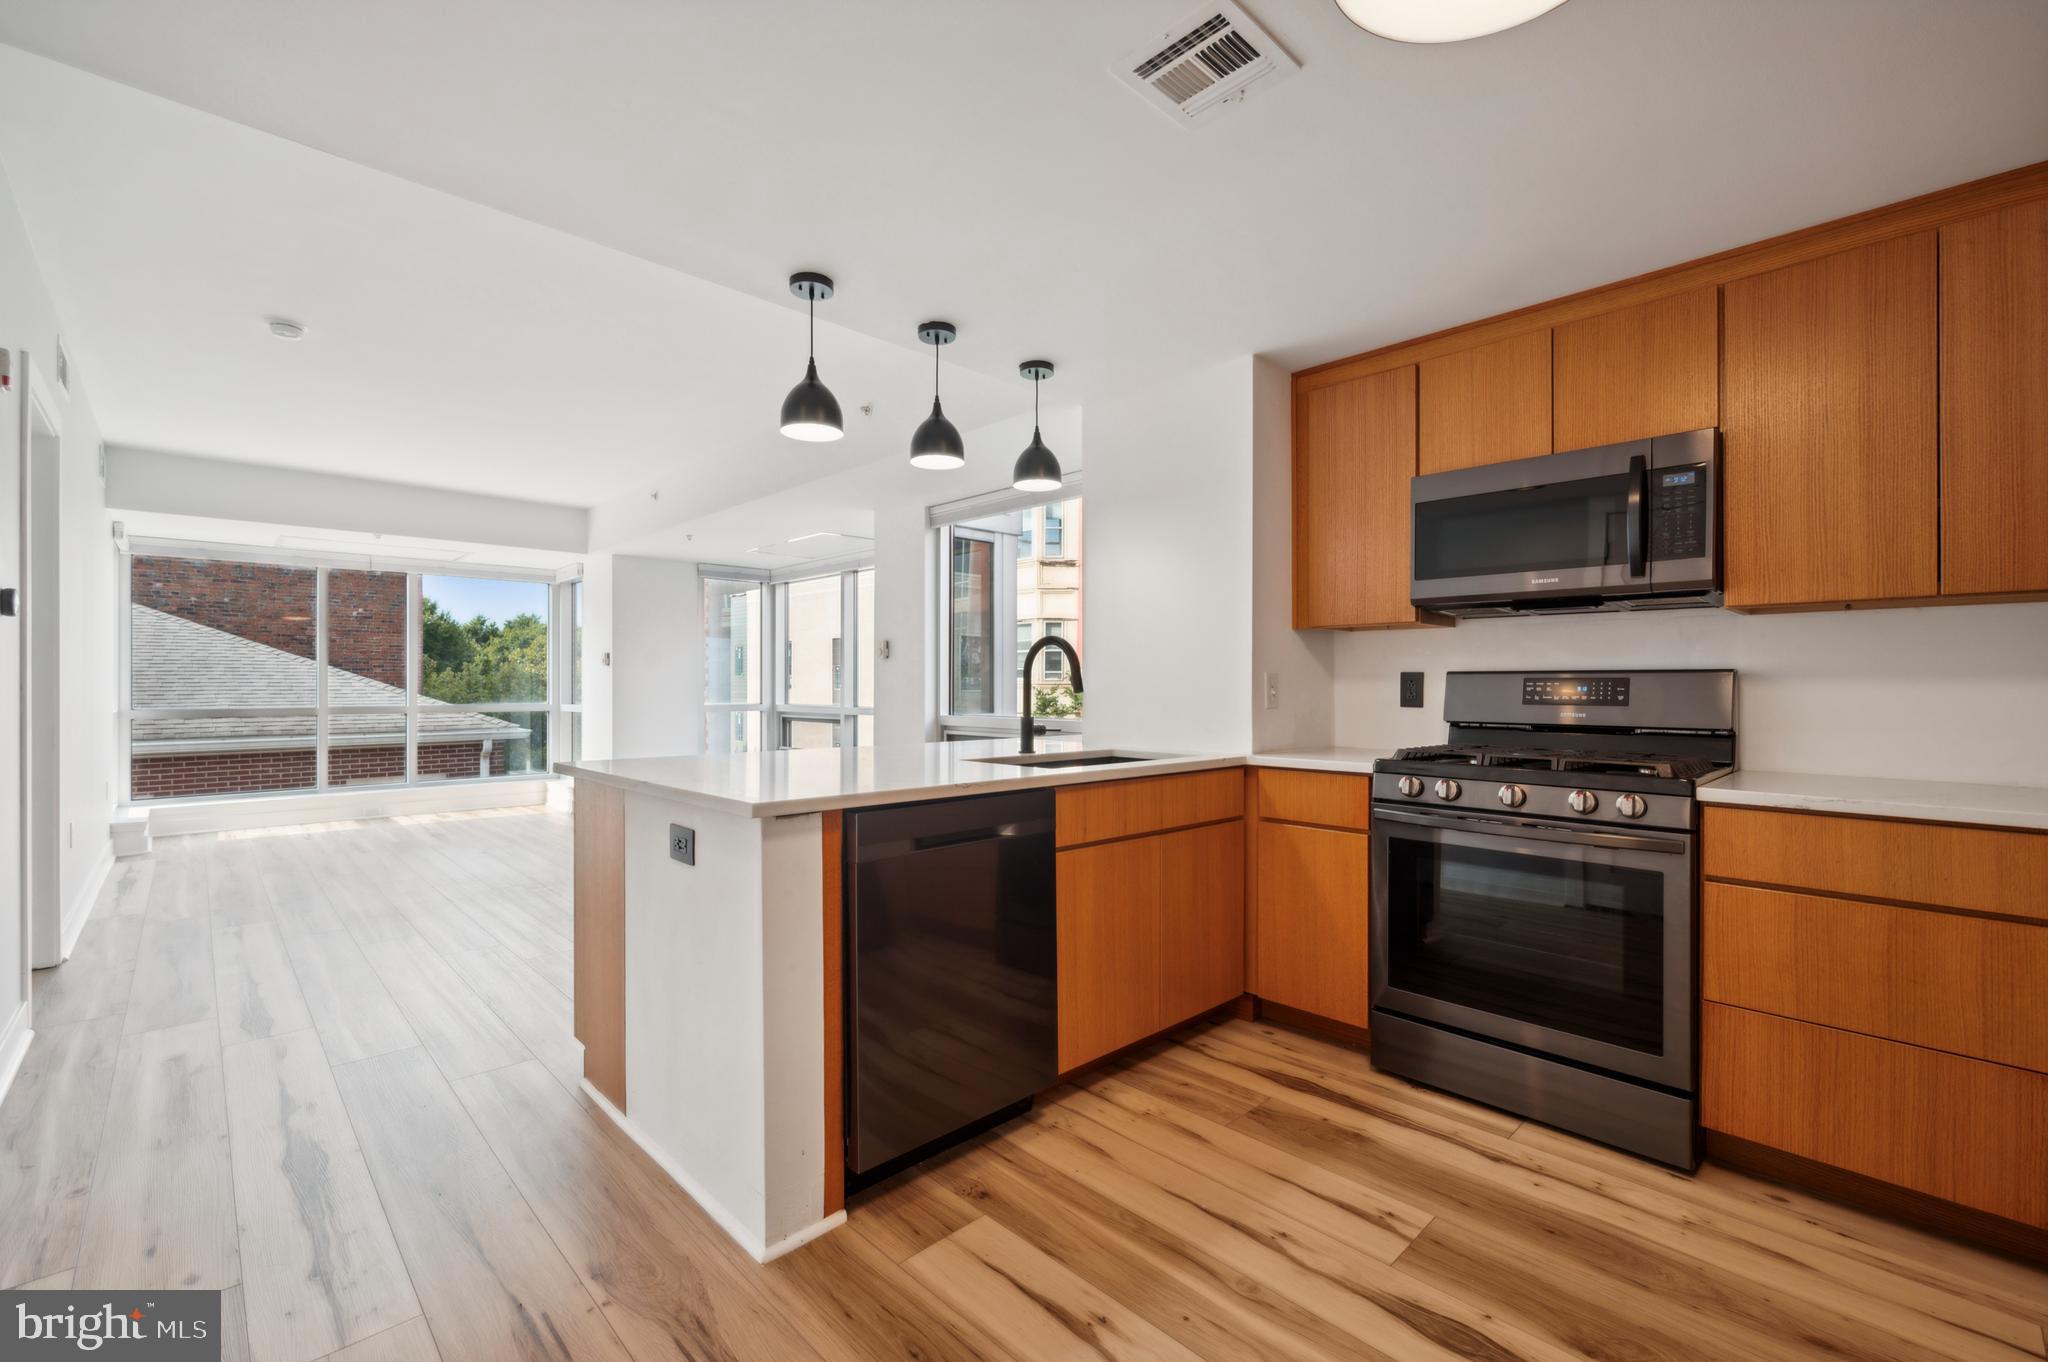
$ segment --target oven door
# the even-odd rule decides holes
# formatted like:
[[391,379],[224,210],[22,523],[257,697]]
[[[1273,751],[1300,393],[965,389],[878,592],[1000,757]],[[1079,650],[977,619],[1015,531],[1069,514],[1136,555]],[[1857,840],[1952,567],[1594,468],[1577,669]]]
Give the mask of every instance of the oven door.
[[1598,829],[1530,820],[1373,809],[1371,1006],[1689,1093],[1694,1085],[1694,851],[1690,834]]

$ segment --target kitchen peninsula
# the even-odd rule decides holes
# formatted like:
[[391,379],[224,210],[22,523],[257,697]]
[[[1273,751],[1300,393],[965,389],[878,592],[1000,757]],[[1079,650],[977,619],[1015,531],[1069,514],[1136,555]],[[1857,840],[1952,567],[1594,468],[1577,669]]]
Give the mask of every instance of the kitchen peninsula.
[[[1005,765],[1018,743],[1002,740],[564,763],[556,770],[576,778],[575,951],[576,1033],[585,1045],[585,1089],[748,1251],[765,1261],[843,1221],[839,1095],[841,1078],[839,932],[841,814],[848,809],[1007,792],[1133,781],[1209,807],[1150,817],[1155,831],[1188,820],[1228,826],[1241,889],[1243,756],[1155,757],[1120,752],[1114,765]],[[1298,759],[1363,773],[1375,753],[1315,753]],[[1182,791],[1151,778],[1213,772],[1202,789]],[[1042,742],[1039,760],[1072,760],[1078,741]],[[1241,954],[1234,975],[1224,992],[1242,992]],[[1225,905],[1241,921],[1241,893]]]

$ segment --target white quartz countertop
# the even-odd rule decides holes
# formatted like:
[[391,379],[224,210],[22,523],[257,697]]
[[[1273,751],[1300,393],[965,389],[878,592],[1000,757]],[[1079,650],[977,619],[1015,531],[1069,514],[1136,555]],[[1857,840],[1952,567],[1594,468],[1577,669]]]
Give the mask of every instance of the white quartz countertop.
[[[1241,766],[1242,754],[1200,755],[1140,753],[1132,749],[1091,748],[1145,759],[1100,766],[1052,769],[987,762],[976,758],[1016,755],[1016,739],[983,740],[828,749],[784,750],[742,754],[636,758],[556,764],[556,772],[638,792],[706,804],[732,812],[763,818],[883,804]],[[1041,754],[1077,753],[1085,746],[1075,738],[1043,738],[1036,744]]]
[[1114,748],[1087,748],[1083,739],[1048,736],[1036,744],[1042,754],[1108,751],[1143,759],[1107,765],[1052,769],[989,762],[978,758],[1017,755],[1015,738],[850,748],[792,750],[739,754],[635,758],[556,764],[556,773],[604,783],[634,792],[701,803],[730,812],[764,818],[910,801],[1252,765],[1370,774],[1373,760],[1390,752],[1356,748],[1303,749],[1254,754],[1161,754]]
[[1794,773],[1743,769],[1698,789],[1698,798],[1705,803],[2027,829],[2048,829],[2048,788],[1972,784],[1891,778]]
[[1247,765],[1266,767],[1328,771],[1370,775],[1376,759],[1393,757],[1394,750],[1345,747],[1286,749],[1256,753],[1245,759]]

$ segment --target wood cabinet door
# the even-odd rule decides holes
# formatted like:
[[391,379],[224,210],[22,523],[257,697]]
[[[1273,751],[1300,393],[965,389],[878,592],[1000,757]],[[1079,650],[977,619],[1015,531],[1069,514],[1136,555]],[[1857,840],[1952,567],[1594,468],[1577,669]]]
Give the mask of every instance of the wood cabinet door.
[[1236,998],[1244,991],[1243,823],[1227,822],[1060,851],[1057,856],[1059,1065],[1065,1072]]
[[1425,474],[1552,453],[1552,415],[1551,332],[1546,328],[1424,361],[1418,367],[1419,403],[1418,470]]
[[1726,604],[1737,609],[1931,597],[1938,592],[1936,234],[1924,232],[1834,254],[1730,283],[1724,288],[1724,536]]
[[1256,977],[1252,991],[1264,1000],[1362,1028],[1368,1024],[1369,838],[1365,833],[1263,821],[1257,827],[1255,903]]
[[1410,602],[1410,481],[1416,472],[1416,367],[1411,365],[1306,391],[1298,399],[1293,469],[1294,619],[1295,628],[1348,628],[1411,624],[1419,618]]
[[1159,854],[1170,870],[1160,878],[1158,962],[1161,1011],[1153,1030],[1165,1029],[1234,1000],[1245,992],[1245,825],[1240,821],[1195,828],[1157,838]]
[[1554,445],[1558,451],[1573,450],[1719,425],[1719,296],[1716,288],[1708,286],[1559,326],[1553,332],[1554,392]]
[[1940,233],[1941,315],[1940,314],[1942,594],[2048,592],[2048,379],[2048,201],[2034,201],[1944,227]]

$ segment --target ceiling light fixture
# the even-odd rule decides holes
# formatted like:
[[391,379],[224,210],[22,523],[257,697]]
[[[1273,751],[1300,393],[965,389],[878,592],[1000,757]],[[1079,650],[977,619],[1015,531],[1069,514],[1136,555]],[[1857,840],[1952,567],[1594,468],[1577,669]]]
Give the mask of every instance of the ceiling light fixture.
[[788,282],[791,292],[809,303],[809,358],[805,378],[789,392],[781,408],[780,430],[786,437],[809,442],[840,440],[845,431],[838,401],[819,379],[815,359],[815,303],[834,294],[833,280],[823,274],[807,271],[793,274]]
[[1050,360],[1027,360],[1019,366],[1019,373],[1034,382],[1034,430],[1031,442],[1017,458],[1013,472],[1013,486],[1016,490],[1036,492],[1058,490],[1063,484],[1062,468],[1053,453],[1044,443],[1039,428],[1039,383],[1053,375],[1054,367]]
[[305,325],[283,318],[270,318],[267,323],[270,333],[277,338],[285,340],[296,340],[302,338],[306,333]]
[[1500,32],[1531,21],[1559,6],[1564,0],[1336,0],[1339,7],[1354,24],[1377,36],[1407,43],[1432,44],[1462,41]]
[[954,341],[958,330],[949,322],[935,320],[922,323],[918,330],[919,339],[934,348],[934,400],[931,415],[918,426],[911,443],[910,462],[914,467],[937,470],[957,469],[965,464],[964,445],[960,432],[943,413],[939,396],[939,348]]

